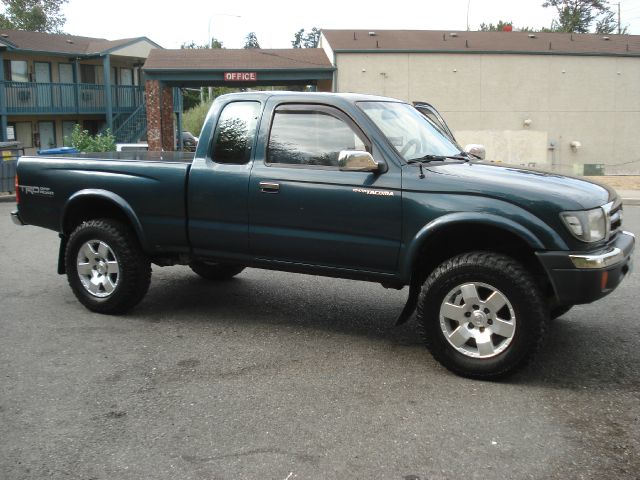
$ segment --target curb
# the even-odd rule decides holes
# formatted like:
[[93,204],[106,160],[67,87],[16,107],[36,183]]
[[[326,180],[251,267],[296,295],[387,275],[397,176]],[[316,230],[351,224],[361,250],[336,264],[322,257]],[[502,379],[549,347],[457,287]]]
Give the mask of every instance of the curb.
[[14,203],[16,202],[16,198],[15,194],[10,194],[8,195],[0,195],[0,203],[9,203],[13,202]]

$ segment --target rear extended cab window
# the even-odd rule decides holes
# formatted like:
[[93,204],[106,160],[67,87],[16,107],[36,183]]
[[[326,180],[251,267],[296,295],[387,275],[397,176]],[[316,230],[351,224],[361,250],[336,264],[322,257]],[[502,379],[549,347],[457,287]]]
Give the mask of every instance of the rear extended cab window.
[[249,162],[256,133],[258,117],[261,109],[260,103],[256,101],[240,101],[226,104],[219,116],[212,145],[211,158],[214,162],[224,164],[245,164]]

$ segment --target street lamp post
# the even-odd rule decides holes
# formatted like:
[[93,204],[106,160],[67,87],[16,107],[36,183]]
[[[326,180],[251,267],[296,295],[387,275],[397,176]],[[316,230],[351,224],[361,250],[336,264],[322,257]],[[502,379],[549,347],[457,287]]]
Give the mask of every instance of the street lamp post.
[[[220,16],[236,18],[243,18],[239,15],[221,13],[217,14],[215,13],[209,16],[208,25],[208,32],[207,36],[208,36],[207,44],[209,48],[213,49],[213,38],[211,35],[211,22],[214,16]],[[212,95],[212,88],[210,85],[208,88],[208,99],[210,99]],[[201,94],[200,92],[201,99],[201,103],[205,102],[204,101],[204,91],[201,87]]]

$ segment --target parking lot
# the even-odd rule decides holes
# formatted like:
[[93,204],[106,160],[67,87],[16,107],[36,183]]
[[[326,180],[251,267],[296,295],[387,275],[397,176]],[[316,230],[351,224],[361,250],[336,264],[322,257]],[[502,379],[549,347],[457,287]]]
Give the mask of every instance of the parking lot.
[[[576,307],[553,324],[538,363],[501,383],[472,381],[454,376],[435,362],[423,346],[414,323],[393,327],[407,294],[365,283],[249,269],[223,285],[206,282],[184,267],[154,268],[151,288],[144,302],[127,316],[101,316],[85,310],[76,300],[63,277],[56,274],[58,241],[56,232],[12,225],[8,215],[15,205],[2,202],[0,210],[0,473],[1,479],[399,479],[637,479],[640,468],[640,277],[636,271],[610,296],[592,305]],[[640,234],[640,206],[625,209],[624,229]]]

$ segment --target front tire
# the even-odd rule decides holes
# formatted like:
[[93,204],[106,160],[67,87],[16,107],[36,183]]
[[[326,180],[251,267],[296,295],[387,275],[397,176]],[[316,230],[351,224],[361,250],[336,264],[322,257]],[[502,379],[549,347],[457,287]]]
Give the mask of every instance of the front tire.
[[147,292],[150,283],[151,271],[150,262],[142,250],[136,237],[126,225],[111,219],[87,220],[77,227],[70,236],[65,251],[65,265],[69,284],[76,297],[89,310],[104,314],[119,314],[128,311],[140,302]]
[[451,371],[462,376],[480,379],[496,379],[511,374],[525,366],[533,357],[542,344],[549,318],[549,313],[539,289],[532,277],[519,262],[505,255],[487,252],[472,252],[459,255],[444,262],[430,274],[423,285],[418,305],[417,317],[427,346],[436,360]]

